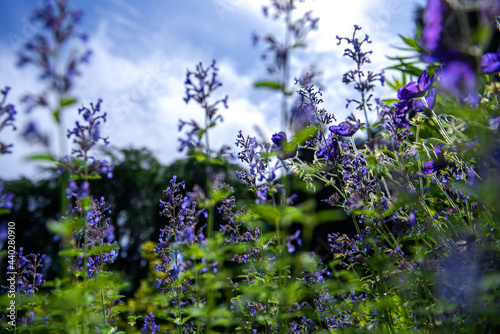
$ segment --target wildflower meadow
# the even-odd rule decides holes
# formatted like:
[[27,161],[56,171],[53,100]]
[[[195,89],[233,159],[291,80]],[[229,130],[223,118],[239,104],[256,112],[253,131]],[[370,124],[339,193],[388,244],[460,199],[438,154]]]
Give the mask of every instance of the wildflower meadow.
[[[271,137],[234,128],[234,141],[216,148],[213,131],[224,122],[222,111],[231,108],[231,87],[224,84],[217,59],[193,64],[186,71],[184,103],[199,108],[198,118],[179,120],[175,139],[184,157],[165,167],[146,149],[116,149],[104,126],[115,121],[107,114],[109,102],[96,95],[92,101],[77,101],[74,83],[94,56],[79,25],[84,13],[65,0],[48,0],[37,3],[30,20],[42,28],[18,49],[17,65],[37,73],[41,90],[26,95],[20,102],[11,99],[9,93],[18,87],[0,87],[0,154],[8,155],[16,149],[15,143],[5,142],[1,136],[13,131],[40,150],[28,163],[44,162],[50,178],[0,180],[0,326],[2,332],[33,333],[500,333],[500,324],[500,74],[500,0],[459,1],[429,0],[416,17],[416,36],[401,36],[402,48],[392,50],[391,66],[383,68],[372,62],[372,41],[359,22],[348,36],[331,36],[350,68],[341,78],[351,94],[341,99],[354,112],[343,120],[325,107],[322,91],[334,83],[322,82],[313,66],[301,73],[292,73],[294,55],[307,48],[308,35],[322,26],[312,10],[298,16],[296,8],[307,8],[309,0],[269,0],[261,14],[283,26],[283,38],[261,30],[247,37],[261,53],[269,77],[247,88],[267,91],[280,104],[280,121]],[[34,122],[19,125],[15,116],[24,111],[45,114],[57,128],[56,144]],[[391,99],[377,96],[379,86],[392,88]],[[63,119],[69,115],[79,118],[68,129]],[[55,154],[50,145],[55,145],[66,155]]]

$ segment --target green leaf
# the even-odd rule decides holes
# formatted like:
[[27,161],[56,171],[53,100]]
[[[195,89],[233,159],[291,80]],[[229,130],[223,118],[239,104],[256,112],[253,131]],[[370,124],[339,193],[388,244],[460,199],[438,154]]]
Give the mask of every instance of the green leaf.
[[69,106],[75,103],[76,101],[76,99],[74,98],[62,98],[60,101],[60,106],[63,107]]
[[206,160],[208,160],[204,152],[198,151],[193,151],[188,154],[190,155],[196,159],[197,161],[202,162]]
[[53,114],[52,112],[55,121],[57,122],[55,123],[60,123],[60,109],[56,109],[58,110],[53,111]]
[[101,176],[98,174],[92,174],[85,177],[81,176],[82,175],[75,174],[69,179],[75,181],[80,180],[87,179],[85,180],[90,180],[101,179]]
[[90,210],[91,204],[92,206],[92,201],[90,197],[86,196],[88,197],[86,197],[82,200],[80,204],[82,208],[84,208],[86,210]]
[[231,189],[219,189],[212,193],[211,198],[211,202],[214,204],[223,199],[227,198],[231,193]]
[[88,255],[96,255],[104,253],[107,253],[115,249],[116,249],[120,248],[119,244],[111,244],[107,245],[101,245],[92,247],[89,252]]
[[259,81],[254,84],[255,87],[266,87],[271,89],[280,90],[284,90],[284,88],[281,83],[273,81]]
[[66,257],[78,257],[82,256],[82,254],[79,250],[75,249],[64,249],[66,250],[61,250],[58,254],[59,256]]
[[400,34],[400,38],[404,41],[405,44],[411,47],[416,50],[418,49],[418,47],[414,39],[413,38],[409,38],[405,37]]
[[28,157],[28,160],[37,161],[46,161],[55,162],[57,161],[55,157],[49,154],[36,154]]
[[47,229],[53,234],[61,235],[62,236],[67,237],[71,236],[80,223],[81,222],[77,219],[71,219],[67,220],[61,221],[52,220],[48,221],[47,224]]

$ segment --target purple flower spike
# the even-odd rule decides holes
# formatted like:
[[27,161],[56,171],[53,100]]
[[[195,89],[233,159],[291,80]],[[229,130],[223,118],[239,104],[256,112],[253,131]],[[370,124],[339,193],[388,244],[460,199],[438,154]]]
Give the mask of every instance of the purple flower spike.
[[407,100],[409,99],[423,97],[430,88],[434,82],[435,74],[429,78],[427,70],[425,70],[420,76],[418,82],[413,81],[409,83],[403,87],[399,88],[397,95],[400,100]]
[[439,82],[440,86],[449,92],[458,102],[477,102],[473,97],[477,96],[476,89],[476,76],[475,72],[469,63],[459,60],[453,60],[444,66],[444,67],[439,74]]
[[425,48],[431,51],[437,50],[441,37],[441,33],[443,29],[443,8],[441,0],[429,0],[426,8],[424,14],[424,27],[422,33],[422,42]]
[[492,74],[500,71],[500,48],[497,53],[487,53],[482,56],[481,63],[481,69],[483,73]]
[[144,320],[144,324],[142,328],[141,329],[141,333],[146,334],[153,334],[157,332],[160,332],[160,326],[155,323],[155,318],[154,313],[150,312],[149,316],[145,316]]

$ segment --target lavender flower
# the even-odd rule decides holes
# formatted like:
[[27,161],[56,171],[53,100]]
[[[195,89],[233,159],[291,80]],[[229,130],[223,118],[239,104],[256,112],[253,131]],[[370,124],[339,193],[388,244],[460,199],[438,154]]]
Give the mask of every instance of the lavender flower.
[[424,13],[424,27],[422,33],[422,42],[425,48],[430,51],[434,51],[438,48],[441,38],[441,33],[443,29],[443,6],[441,0],[428,0],[428,3]]
[[408,117],[409,111],[415,108],[415,104],[414,100],[404,100],[402,101],[394,104],[396,108],[395,107],[394,114],[394,123],[398,128],[402,128],[409,129],[410,125]]
[[186,126],[192,128],[186,134],[188,139],[178,139],[182,142],[179,151],[183,151],[186,146],[189,150],[202,149],[202,137],[205,136],[206,141],[205,148],[209,153],[208,131],[211,127],[215,126],[217,122],[223,120],[221,114],[217,115],[218,106],[221,102],[227,110],[227,104],[228,96],[214,102],[209,102],[210,95],[223,84],[217,78],[219,68],[216,67],[216,62],[214,59],[209,67],[205,68],[201,62],[196,66],[196,72],[187,71],[185,84],[186,88],[186,95],[183,99],[187,103],[192,100],[199,104],[205,111],[205,123],[202,127],[195,121],[186,122],[182,120],[179,121],[179,132]]
[[8,210],[13,208],[13,204],[14,194],[12,193],[4,193],[4,188],[1,184],[0,187],[0,209],[6,209]]
[[[69,53],[69,57],[66,62],[62,62],[59,55],[62,51],[62,47],[68,45],[72,40],[78,39],[86,43],[87,39],[87,35],[77,31],[76,27],[81,20],[82,14],[81,10],[69,10],[66,0],[51,0],[45,1],[41,7],[33,12],[31,21],[38,26],[41,26],[43,32],[36,34],[32,40],[28,41],[18,55],[18,66],[23,66],[30,63],[41,69],[40,79],[50,81],[50,88],[63,96],[69,92],[73,85],[73,81],[74,77],[80,74],[79,69],[80,64],[88,62],[89,57],[91,53],[88,49],[81,53],[74,49]],[[38,105],[43,105],[39,99],[35,98],[31,100]],[[62,67],[63,71],[59,72]]]
[[102,141],[106,147],[109,144],[108,137],[102,137],[100,132],[101,122],[106,122],[106,113],[101,114],[101,105],[102,101],[100,98],[96,105],[90,103],[90,109],[82,106],[79,110],[79,114],[82,114],[84,120],[87,124],[82,126],[77,120],[76,127],[72,130],[68,130],[67,138],[75,137],[73,141],[77,145],[78,149],[73,149],[72,153],[76,155],[77,158],[88,158],[95,159],[87,154],[96,145]]
[[[81,241],[79,246],[91,250],[96,247],[104,249],[95,255],[88,256],[86,265],[87,277],[96,279],[105,266],[114,263],[118,255],[119,246],[114,236],[114,227],[110,223],[110,218],[108,216],[111,212],[110,207],[105,205],[103,196],[98,200],[89,196],[89,186],[86,180],[79,189],[75,181],[70,181],[70,189],[66,192],[75,199],[75,204],[72,209],[72,215],[77,216],[85,215],[85,226],[79,233],[80,237],[79,240],[87,240],[85,242]],[[80,261],[75,264],[75,270],[80,271],[82,263]],[[90,197],[90,206],[87,203]]]
[[487,53],[482,56],[481,63],[481,69],[483,73],[492,74],[500,71],[500,47],[497,53]]
[[297,230],[293,235],[289,236],[286,238],[287,244],[287,249],[289,253],[293,253],[296,251],[296,247],[294,243],[296,243],[300,248],[302,245],[302,239],[300,238],[301,232],[301,230]]
[[[6,86],[5,88],[1,90],[2,97],[0,103],[0,131],[9,126],[16,130],[14,123],[15,118],[14,117],[17,112],[12,104],[5,104],[8,92],[10,91],[10,87]],[[0,141],[0,154],[4,154],[11,153],[10,148],[14,145],[10,144],[6,144]]]
[[[359,119],[354,118],[354,115],[352,118],[338,124],[339,125],[334,125],[329,127],[329,130],[333,133],[340,136],[345,136],[350,137],[354,135],[360,127],[361,126],[365,123],[361,123]],[[354,120],[354,122],[351,121]]]
[[144,324],[142,328],[141,329],[141,333],[146,334],[153,334],[157,332],[159,333],[160,331],[160,326],[155,324],[155,319],[154,315],[151,311],[148,317],[147,314],[144,319]]
[[271,0],[271,5],[263,7],[264,16],[268,16],[271,8],[273,11],[272,17],[275,20],[283,17],[290,32],[290,38],[294,39],[281,44],[271,33],[261,37],[254,33],[252,35],[252,44],[256,46],[258,42],[262,40],[266,45],[262,54],[262,59],[266,59],[271,55],[272,62],[267,65],[268,73],[277,73],[285,69],[288,57],[291,50],[304,45],[304,40],[311,31],[317,30],[318,26],[319,18],[314,18],[311,11],[306,12],[303,16],[295,20],[291,19],[292,13],[296,8],[297,0],[287,0],[283,1]]
[[[9,261],[8,271],[13,272],[17,272],[16,278],[17,280],[17,285],[16,290],[21,293],[28,296],[32,296],[45,281],[40,271],[43,265],[46,255],[35,254],[31,254],[24,256],[23,253],[24,248],[20,247],[18,252],[14,254],[13,264]],[[3,289],[9,290],[9,287],[2,286]]]
[[277,168],[277,164],[274,166],[270,166],[269,153],[271,149],[271,144],[257,141],[255,137],[248,136],[245,138],[240,130],[237,136],[236,146],[242,149],[241,151],[237,153],[237,158],[248,165],[248,170],[240,171],[242,172],[237,171],[237,177],[245,181],[255,190],[257,190],[257,182],[267,181],[268,182],[272,182],[276,177],[275,172]]
[[375,87],[375,82],[379,80],[382,86],[385,82],[385,78],[383,72],[375,73],[371,71],[366,72],[361,69],[364,65],[371,62],[369,56],[373,51],[363,51],[362,48],[365,43],[371,43],[369,36],[365,34],[365,37],[361,40],[355,35],[362,28],[354,24],[354,30],[352,38],[335,36],[338,40],[337,45],[341,45],[342,41],[346,41],[351,47],[344,50],[344,55],[352,59],[356,64],[356,69],[346,72],[343,76],[342,82],[346,84],[354,84],[354,89],[360,93],[360,100],[354,99],[347,99],[346,109],[353,102],[357,104],[356,110],[363,110],[367,127],[368,138],[370,139],[371,137],[370,125],[368,119],[368,111],[372,111],[372,104],[370,101],[373,96],[371,92]]
[[307,115],[307,119],[311,120],[306,125],[313,125],[318,124],[321,126],[326,126],[331,123],[332,120],[335,120],[335,117],[327,112],[325,108],[320,108],[319,104],[323,103],[321,89],[315,90],[315,86],[312,82],[310,73],[307,73],[304,78],[295,78],[294,81],[296,85],[299,84],[301,88],[297,92],[299,96],[302,101],[302,109],[303,113]]
[[397,95],[400,100],[407,100],[409,99],[423,97],[431,87],[434,81],[435,75],[429,77],[427,70],[425,70],[420,76],[417,82],[412,81],[403,87],[399,88]]

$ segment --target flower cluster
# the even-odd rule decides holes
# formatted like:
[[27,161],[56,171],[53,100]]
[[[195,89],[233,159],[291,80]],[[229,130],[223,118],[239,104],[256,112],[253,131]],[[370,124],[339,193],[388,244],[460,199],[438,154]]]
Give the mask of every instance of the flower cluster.
[[187,103],[192,100],[199,104],[205,111],[205,122],[204,126],[199,124],[194,120],[187,122],[180,119],[178,131],[181,131],[186,126],[190,127],[190,131],[186,132],[187,138],[185,139],[180,138],[181,144],[179,151],[183,151],[186,147],[190,151],[203,149],[202,137],[205,136],[206,144],[205,150],[209,151],[208,130],[216,125],[217,121],[222,121],[222,116],[217,113],[219,104],[222,103],[227,110],[227,104],[228,96],[210,103],[209,98],[217,88],[223,85],[217,78],[219,70],[214,59],[209,67],[205,68],[201,62],[196,66],[196,72],[187,71],[185,84],[186,90],[186,95],[183,100]]
[[95,160],[94,158],[88,155],[88,151],[91,149],[101,141],[102,141],[106,147],[109,144],[108,137],[102,137],[100,132],[101,122],[106,122],[106,113],[101,114],[101,105],[102,101],[100,98],[96,104],[90,103],[90,109],[82,106],[79,110],[79,114],[83,116],[84,121],[88,124],[82,126],[77,120],[76,127],[72,130],[68,130],[67,138],[75,137],[73,141],[77,145],[78,149],[73,149],[72,153],[76,155],[77,158],[87,158]]
[[144,324],[142,328],[141,329],[141,333],[146,334],[153,334],[157,332],[159,333],[160,331],[160,326],[155,324],[155,318],[153,313],[151,312],[149,315],[145,316],[144,320]]
[[269,16],[272,9],[272,18],[275,20],[283,17],[285,19],[287,30],[290,34],[283,43],[279,42],[271,33],[264,36],[260,36],[254,33],[252,37],[255,46],[261,39],[266,45],[261,58],[266,59],[271,54],[273,61],[266,66],[269,73],[276,73],[284,70],[288,55],[292,49],[303,46],[307,35],[313,30],[317,30],[319,19],[312,16],[312,11],[308,11],[301,17],[295,20],[291,20],[292,13],[296,8],[297,0],[276,1],[272,1],[271,6],[264,6],[263,9],[264,16]]
[[[20,247],[18,252],[15,254],[13,264],[9,260],[9,267],[8,271],[16,272],[16,280],[17,284],[16,290],[24,295],[32,296],[45,281],[41,272],[46,255],[35,254],[23,255],[24,248]],[[3,287],[4,290],[8,290],[8,287]]]
[[[9,91],[11,90],[8,86],[0,91],[2,95],[0,103],[0,131],[9,126],[10,126],[15,130],[16,128],[14,123],[16,112],[15,107],[11,104],[6,104],[6,99]],[[0,141],[0,154],[4,154],[11,153],[10,149],[12,146],[12,144],[6,144]]]
[[[87,63],[91,53],[88,49],[82,53],[73,48],[65,64],[61,67],[59,55],[63,46],[69,45],[75,38],[85,42],[87,41],[87,35],[77,31],[76,27],[82,19],[82,11],[69,9],[66,0],[52,0],[48,1],[44,1],[41,7],[33,12],[31,19],[32,22],[41,28],[45,32],[40,32],[35,35],[32,40],[28,41],[18,55],[18,66],[23,66],[27,64],[32,64],[41,69],[40,79],[50,81],[50,89],[59,93],[62,97],[69,92],[73,85],[74,77],[80,74],[79,68],[82,63]],[[39,96],[29,95],[24,99],[30,103],[30,108],[37,105],[45,107],[48,103],[43,93]]]
[[360,100],[356,99],[347,99],[346,109],[353,102],[357,104],[356,109],[364,111],[368,134],[368,137],[371,138],[370,127],[367,112],[372,110],[372,104],[370,101],[374,95],[370,92],[375,89],[375,82],[378,81],[383,85],[385,80],[384,73],[376,73],[370,70],[366,72],[362,69],[364,65],[371,63],[369,56],[373,51],[363,51],[363,44],[371,42],[367,34],[361,41],[355,34],[362,29],[360,26],[355,25],[353,35],[351,38],[347,37],[336,37],[339,45],[344,41],[352,47],[344,49],[344,55],[352,59],[356,64],[357,68],[346,72],[343,76],[343,83],[348,84],[354,83],[354,88],[360,95]]
[[[102,101],[100,98],[96,104],[90,103],[90,109],[85,107],[80,108],[79,112],[83,117],[85,123],[81,124],[78,120],[74,129],[68,131],[67,138],[74,137],[73,142],[78,147],[72,150],[72,153],[76,159],[83,158],[85,165],[82,171],[79,161],[72,161],[69,157],[65,157],[63,163],[68,165],[72,169],[74,173],[79,175],[83,178],[87,178],[89,174],[104,174],[111,179],[114,167],[106,160],[99,161],[94,157],[89,155],[89,151],[94,148],[101,142],[105,147],[109,145],[108,137],[101,136],[101,129],[102,123],[106,122],[106,113],[101,113],[101,105]],[[93,162],[87,167],[87,162],[89,159]]]

